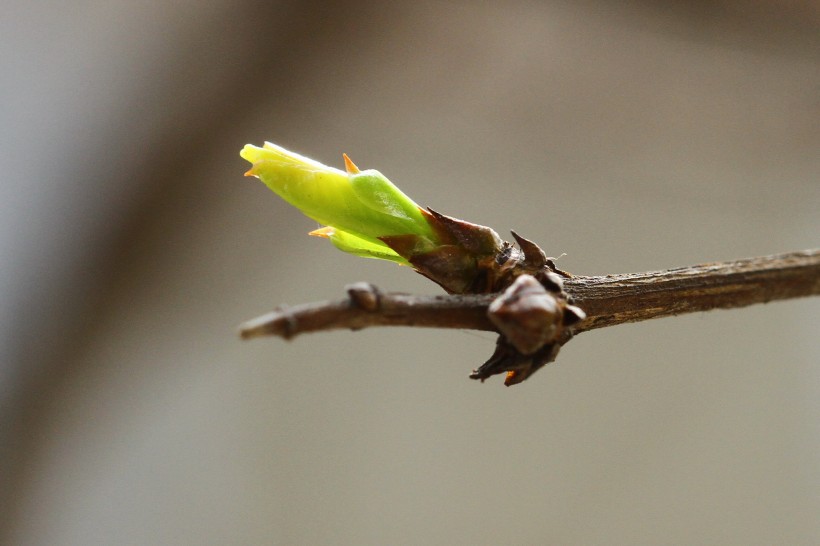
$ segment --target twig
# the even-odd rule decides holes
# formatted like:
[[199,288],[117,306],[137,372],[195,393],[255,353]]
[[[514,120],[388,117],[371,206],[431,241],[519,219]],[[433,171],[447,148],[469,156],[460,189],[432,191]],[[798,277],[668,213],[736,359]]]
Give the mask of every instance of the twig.
[[421,296],[397,293],[381,293],[369,283],[358,283],[347,287],[348,294],[366,286],[377,297],[377,305],[373,307],[361,306],[354,297],[338,301],[315,302],[293,306],[282,306],[270,313],[243,323],[239,328],[241,337],[245,339],[271,335],[289,339],[299,334],[334,329],[348,329],[355,330],[375,326],[409,326],[485,330],[494,332],[495,328],[486,315],[486,310],[497,294]]
[[[576,333],[608,326],[712,309],[742,307],[758,303],[820,294],[820,249],[771,256],[708,264],[653,272],[599,276],[575,276],[564,281],[564,288],[575,304],[586,312],[586,318],[572,328]],[[358,283],[348,287],[349,298],[334,302],[320,302],[280,308],[271,313],[246,322],[240,326],[240,336],[245,339],[268,335],[290,338],[302,333],[334,329],[359,329],[375,326],[410,326],[498,331],[487,316],[487,308],[498,294],[421,296],[393,293],[382,293],[368,283]]]

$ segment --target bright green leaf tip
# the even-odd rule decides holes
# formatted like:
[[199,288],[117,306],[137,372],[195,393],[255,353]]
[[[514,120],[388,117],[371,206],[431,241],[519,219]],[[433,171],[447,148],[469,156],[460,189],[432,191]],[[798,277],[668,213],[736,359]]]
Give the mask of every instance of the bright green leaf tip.
[[401,265],[410,265],[410,263],[384,244],[380,242],[377,244],[343,231],[330,227],[326,227],[310,232],[310,235],[321,237],[329,239],[334,246],[340,250],[360,257],[386,260],[395,262]]

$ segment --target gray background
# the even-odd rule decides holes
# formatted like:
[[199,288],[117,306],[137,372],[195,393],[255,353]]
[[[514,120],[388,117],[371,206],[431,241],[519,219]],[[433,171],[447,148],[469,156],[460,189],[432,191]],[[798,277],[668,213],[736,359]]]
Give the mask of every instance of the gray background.
[[340,297],[344,284],[365,279],[392,290],[437,294],[438,288],[405,268],[342,254],[305,233],[317,227],[244,173],[241,145],[269,140],[338,167],[344,150],[363,168],[378,168],[421,204],[498,229],[504,236],[511,227],[561,258],[560,267],[582,275],[640,271],[817,247],[820,241],[819,12],[816,2],[561,2],[535,3],[407,2],[328,5],[317,2],[118,2],[32,3],[13,0],[0,19],[0,173],[0,543],[32,544],[820,544],[820,356],[818,299],[797,301],[622,326],[582,335],[566,347],[558,361],[515,389],[466,379],[493,349],[493,336],[479,333],[404,329],[328,333],[285,341],[238,341],[235,325],[276,305]]

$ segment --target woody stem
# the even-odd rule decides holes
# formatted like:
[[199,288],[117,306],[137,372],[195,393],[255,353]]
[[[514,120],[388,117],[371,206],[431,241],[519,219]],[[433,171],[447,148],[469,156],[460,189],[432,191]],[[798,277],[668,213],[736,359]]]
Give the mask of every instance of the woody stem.
[[[564,288],[575,304],[586,312],[587,318],[572,328],[576,333],[603,327],[686,313],[748,306],[753,304],[820,294],[820,248],[778,255],[699,265],[660,271],[602,276],[575,276],[564,281]],[[320,302],[280,308],[268,314],[246,322],[240,326],[240,336],[245,339],[268,335],[290,338],[302,333],[334,329],[358,329],[375,326],[410,326],[485,330],[496,331],[487,317],[487,308],[498,294],[419,296],[382,292],[367,283],[358,283],[348,288],[348,298],[333,302]]]

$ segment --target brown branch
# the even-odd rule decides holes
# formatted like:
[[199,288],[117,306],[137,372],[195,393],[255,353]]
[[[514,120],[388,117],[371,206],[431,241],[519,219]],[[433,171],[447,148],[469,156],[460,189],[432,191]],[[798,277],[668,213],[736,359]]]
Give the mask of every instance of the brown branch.
[[[655,272],[601,276],[576,276],[564,281],[564,288],[575,304],[586,312],[586,319],[572,327],[576,333],[602,327],[712,309],[742,307],[758,303],[820,294],[820,249],[728,262],[706,264]],[[291,338],[301,333],[335,329],[360,329],[373,326],[412,326],[497,331],[487,316],[487,308],[498,294],[421,296],[381,292],[367,282],[348,286],[348,298],[340,301],[313,303],[280,308],[271,313],[249,321],[240,326],[240,334],[244,339],[267,335]]]
[[565,289],[587,313],[587,319],[575,328],[576,332],[613,325],[687,313],[749,306],[758,303],[816,295],[820,294],[820,249],[816,249],[778,255],[699,265],[654,272],[588,277],[576,277],[566,282]]
[[[494,331],[495,327],[486,315],[486,310],[497,294],[420,296],[397,293],[382,293],[368,283],[357,283],[347,287],[349,298],[338,301],[309,303],[293,306],[282,306],[270,313],[243,323],[240,327],[240,336],[245,339],[269,335],[277,336],[289,339],[302,333],[336,329],[348,329],[355,330],[375,326],[409,326],[485,330]],[[363,304],[364,294],[373,296]]]

